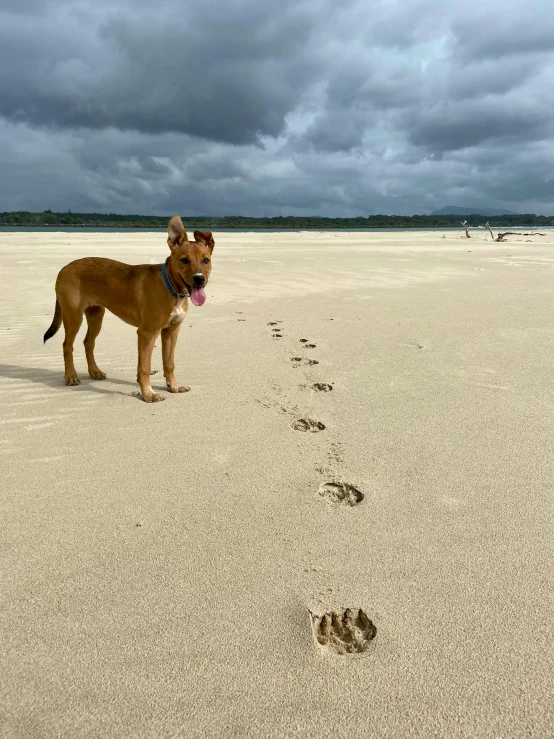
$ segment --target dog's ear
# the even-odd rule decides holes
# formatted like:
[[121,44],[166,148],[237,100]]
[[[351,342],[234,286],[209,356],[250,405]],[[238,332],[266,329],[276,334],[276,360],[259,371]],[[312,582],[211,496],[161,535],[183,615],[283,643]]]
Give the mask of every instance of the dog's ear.
[[202,243],[207,246],[211,253],[213,251],[215,243],[212,233],[208,232],[194,231],[194,237],[196,242]]
[[187,240],[187,235],[181,219],[179,215],[174,215],[170,220],[168,226],[168,244],[171,250],[182,243]]

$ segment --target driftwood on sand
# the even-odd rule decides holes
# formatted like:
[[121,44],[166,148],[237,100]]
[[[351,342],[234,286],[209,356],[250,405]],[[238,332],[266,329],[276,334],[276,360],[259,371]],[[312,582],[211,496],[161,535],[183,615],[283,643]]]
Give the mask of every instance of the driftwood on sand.
[[468,224],[467,220],[462,222],[461,223],[461,224],[465,229],[466,236],[468,239],[472,237],[470,235],[469,233]]
[[485,228],[487,228],[488,229],[492,239],[495,240],[494,234],[493,233],[489,224],[489,222],[488,222],[484,224]]
[[507,236],[512,235],[523,236],[521,235],[530,236],[544,236],[544,233],[534,232],[530,233],[516,232],[499,232],[496,238],[495,238],[488,221],[483,226],[488,229],[491,235],[492,239],[498,242],[503,242]]
[[500,242],[504,241],[506,236],[511,235],[524,236],[522,235],[529,236],[545,236],[545,233],[534,232],[530,233],[516,232],[506,232],[502,233],[499,233],[497,237],[496,241]]

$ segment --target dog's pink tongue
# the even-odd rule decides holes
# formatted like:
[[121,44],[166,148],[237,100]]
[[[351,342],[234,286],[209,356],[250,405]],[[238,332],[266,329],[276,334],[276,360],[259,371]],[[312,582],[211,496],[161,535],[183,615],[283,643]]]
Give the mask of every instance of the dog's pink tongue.
[[191,290],[190,298],[193,304],[199,307],[203,305],[206,299],[206,295],[204,289],[201,287],[192,287]]

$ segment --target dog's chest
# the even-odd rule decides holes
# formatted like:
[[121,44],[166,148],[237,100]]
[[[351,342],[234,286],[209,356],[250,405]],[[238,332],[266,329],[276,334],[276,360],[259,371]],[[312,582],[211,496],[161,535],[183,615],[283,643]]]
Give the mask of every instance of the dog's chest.
[[181,322],[185,317],[187,307],[186,298],[177,302],[173,309],[169,319],[165,327],[166,328],[171,325]]

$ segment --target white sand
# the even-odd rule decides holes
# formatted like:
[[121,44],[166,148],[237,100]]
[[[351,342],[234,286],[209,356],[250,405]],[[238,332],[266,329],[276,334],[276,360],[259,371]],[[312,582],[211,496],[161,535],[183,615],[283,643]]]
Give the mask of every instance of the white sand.
[[[0,734],[3,739],[302,737],[541,738],[552,737],[553,602],[554,234],[496,244],[477,231],[469,241],[458,233],[399,233],[217,234],[207,304],[190,310],[177,346],[177,379],[193,391],[151,406],[135,398],[136,331],[107,313],[97,345],[97,361],[109,379],[95,383],[87,377],[81,331],[76,346],[76,366],[83,384],[73,389],[63,386],[62,330],[44,347],[41,337],[53,318],[55,275],[64,264],[81,256],[107,256],[131,263],[162,262],[167,253],[164,234],[0,234],[0,461],[2,468],[0,503]],[[338,657],[315,645],[308,612],[362,607],[378,629],[369,653]],[[366,495],[361,505],[334,508],[318,495],[319,484],[334,479],[352,483]],[[321,433],[301,433],[289,425],[303,416],[326,424]],[[163,386],[159,344],[154,355],[154,388]],[[315,382],[335,383],[332,393],[316,393],[306,387]],[[313,357],[319,365],[293,367],[293,356]],[[273,340],[268,322],[279,320],[284,338]],[[303,350],[300,338],[308,338],[317,348]]]

